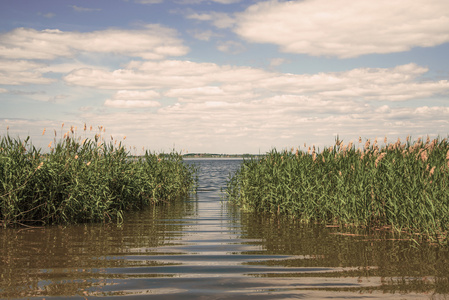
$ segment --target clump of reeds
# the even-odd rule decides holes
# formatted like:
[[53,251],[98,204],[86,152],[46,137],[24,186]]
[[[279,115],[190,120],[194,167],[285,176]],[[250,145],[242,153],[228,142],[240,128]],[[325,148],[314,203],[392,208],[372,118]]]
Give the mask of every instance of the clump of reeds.
[[49,149],[45,152],[33,146],[28,137],[24,140],[7,135],[0,138],[0,223],[4,226],[16,224],[63,224],[96,221],[121,220],[124,211],[141,208],[146,205],[164,202],[186,196],[196,185],[195,169],[182,162],[182,156],[174,152],[167,154],[157,154],[146,151],[144,156],[131,156],[126,147],[116,140],[105,141],[101,134],[103,127],[93,139],[76,137],[76,130],[72,127],[58,142],[56,138],[48,145]]
[[368,139],[364,145],[360,138],[358,147],[352,144],[345,145],[337,139],[336,144],[318,153],[313,149],[306,152],[298,150],[278,152],[274,149],[261,159],[245,160],[239,171],[229,179],[227,193],[229,199],[245,209],[289,214],[305,221],[315,221],[327,224],[356,225],[376,229],[380,228],[407,234],[416,240],[428,240],[446,243],[449,223],[449,142],[445,139],[428,139],[424,142],[420,139],[413,142],[408,138],[403,144],[399,139],[395,142],[380,146],[375,139],[374,144]]

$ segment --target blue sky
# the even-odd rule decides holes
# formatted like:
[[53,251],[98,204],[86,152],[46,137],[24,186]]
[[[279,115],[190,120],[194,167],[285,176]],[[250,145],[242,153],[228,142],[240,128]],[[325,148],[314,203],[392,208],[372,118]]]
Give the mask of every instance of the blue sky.
[[83,125],[106,128],[103,136],[120,140],[126,136],[126,144],[136,148],[167,152],[174,148],[178,151],[226,153],[263,153],[275,147],[279,150],[314,145],[321,147],[333,145],[337,134],[347,143],[358,138],[395,141],[410,134],[414,139],[421,136],[448,137],[449,126],[449,2],[445,0],[386,0],[372,1],[333,0],[274,1],[204,0],[104,0],[100,1],[44,0],[5,0],[0,2],[0,133],[23,137],[30,136],[35,145],[44,147],[55,137],[50,133],[56,130],[57,138],[72,126],[78,127],[79,136],[91,135],[82,131]]

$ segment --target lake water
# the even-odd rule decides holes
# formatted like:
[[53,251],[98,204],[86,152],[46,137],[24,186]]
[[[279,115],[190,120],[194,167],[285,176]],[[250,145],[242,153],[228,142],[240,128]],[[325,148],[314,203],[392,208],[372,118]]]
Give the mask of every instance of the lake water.
[[123,224],[87,224],[63,227],[59,226],[25,229],[0,229],[0,298],[19,298],[60,299],[69,297],[81,299],[96,296],[111,298],[196,299],[349,299],[449,299],[449,257],[447,249],[428,245],[418,246],[408,241],[398,240],[384,233],[370,234],[352,229],[331,228],[312,224],[306,225],[288,218],[242,212],[223,201],[221,189],[225,187],[228,175],[239,167],[241,160],[223,159],[193,159],[186,162],[201,165],[198,193],[183,201],[127,214]]

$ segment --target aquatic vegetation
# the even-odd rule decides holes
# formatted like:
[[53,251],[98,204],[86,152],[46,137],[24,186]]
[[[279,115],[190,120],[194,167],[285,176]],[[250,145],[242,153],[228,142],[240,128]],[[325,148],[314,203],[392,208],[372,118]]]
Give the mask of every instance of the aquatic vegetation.
[[24,140],[7,135],[0,138],[0,224],[4,226],[19,224],[64,224],[94,221],[122,220],[124,211],[142,208],[147,205],[168,202],[188,195],[196,186],[196,169],[183,163],[181,154],[174,152],[167,154],[158,154],[147,151],[143,156],[132,156],[123,144],[112,138],[108,143],[101,134],[105,130],[100,126],[100,133],[93,138],[82,139],[76,136],[76,130],[72,127],[60,140],[56,140],[56,130],[54,139],[48,146],[49,150],[45,152],[31,144],[29,137]]
[[338,138],[335,145],[320,151],[308,147],[308,152],[297,150],[279,152],[274,149],[261,159],[245,160],[240,169],[228,180],[227,198],[247,210],[264,211],[290,215],[301,220],[331,224],[360,226],[372,229],[388,230],[407,235],[415,240],[429,240],[434,242],[447,243],[447,234],[449,223],[449,142],[445,139],[428,139],[424,142],[420,139],[412,143],[409,137],[404,144],[399,140],[388,144],[385,138],[383,146],[369,140],[363,144],[360,138],[358,148],[352,143],[345,145]]

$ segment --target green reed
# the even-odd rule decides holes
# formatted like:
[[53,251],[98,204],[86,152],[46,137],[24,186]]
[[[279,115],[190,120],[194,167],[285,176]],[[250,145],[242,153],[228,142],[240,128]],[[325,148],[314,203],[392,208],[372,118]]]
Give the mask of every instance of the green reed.
[[196,186],[196,169],[183,163],[181,155],[174,152],[167,154],[157,154],[146,151],[144,156],[133,157],[121,142],[113,141],[107,142],[98,134],[92,139],[76,138],[73,128],[64,137],[49,144],[50,150],[46,153],[32,145],[29,139],[12,138],[8,135],[1,137],[0,142],[0,225],[7,226],[17,224],[27,225],[32,224],[65,224],[94,221],[122,220],[125,210],[139,209],[147,205],[168,202],[188,195]]
[[345,145],[337,139],[336,144],[319,152],[309,148],[307,152],[298,150],[278,152],[274,149],[261,159],[245,160],[240,169],[228,180],[227,197],[244,209],[292,215],[302,220],[328,224],[351,225],[361,226],[373,229],[383,229],[406,234],[415,240],[426,240],[447,243],[447,234],[449,223],[449,142],[445,139],[437,139],[424,142],[420,139],[413,143],[408,137],[406,142],[402,144],[400,140],[396,142],[379,146],[376,141],[372,144],[368,141],[358,147],[352,144]]

